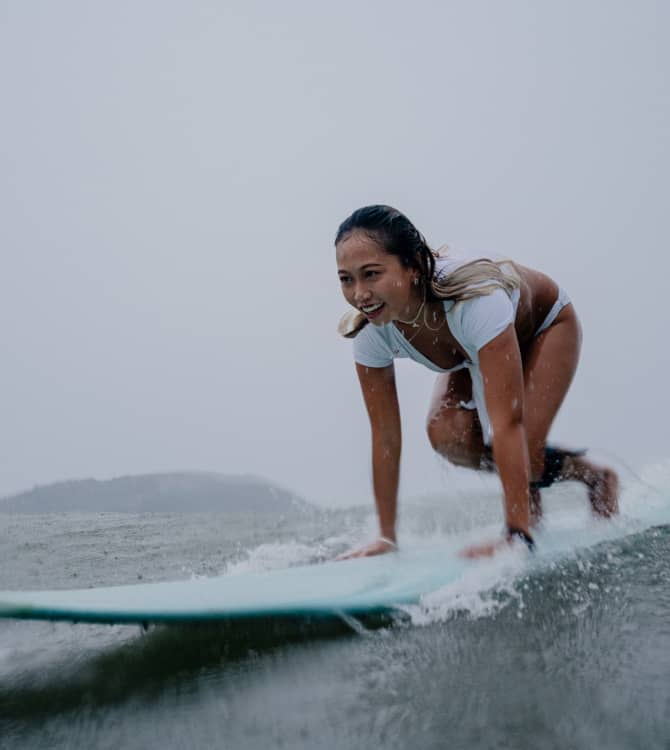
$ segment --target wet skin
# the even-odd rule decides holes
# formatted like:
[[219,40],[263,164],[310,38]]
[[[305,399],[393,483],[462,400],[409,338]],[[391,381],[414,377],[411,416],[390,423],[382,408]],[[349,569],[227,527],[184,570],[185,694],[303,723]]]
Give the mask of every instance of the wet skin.
[[[541,515],[540,492],[529,494],[527,481],[522,491],[519,481],[526,460],[531,479],[542,475],[544,447],[549,429],[569,387],[577,365],[581,343],[581,329],[572,304],[565,306],[551,327],[538,336],[533,335],[559,296],[556,283],[543,273],[514,264],[521,279],[520,298],[514,325],[480,350],[480,365],[485,382],[487,405],[498,425],[493,447],[505,491],[516,499],[506,498],[507,520],[526,529]],[[403,267],[401,261],[364,233],[354,232],[337,245],[337,263],[341,286],[347,302],[362,311],[373,325],[395,324],[418,351],[441,368],[449,369],[464,361],[466,354],[448,329],[442,301],[424,302],[418,271]],[[435,450],[453,463],[477,469],[486,468],[484,444],[477,414],[459,406],[472,398],[468,371],[438,375],[428,418],[428,436]],[[393,368],[366,368],[356,365],[373,429],[373,479],[382,536],[395,540],[397,468],[389,472],[389,461],[385,464],[386,479],[374,460],[375,439],[399,447],[399,425]],[[593,511],[606,517],[617,512],[618,481],[614,472],[579,458],[565,460],[564,477],[586,483]],[[354,554],[380,554],[393,548],[378,541]],[[518,444],[517,432],[512,427],[522,423],[524,449],[513,449],[511,456],[508,446]],[[492,553],[491,544],[469,550],[474,555]],[[387,442],[378,432],[393,433]]]

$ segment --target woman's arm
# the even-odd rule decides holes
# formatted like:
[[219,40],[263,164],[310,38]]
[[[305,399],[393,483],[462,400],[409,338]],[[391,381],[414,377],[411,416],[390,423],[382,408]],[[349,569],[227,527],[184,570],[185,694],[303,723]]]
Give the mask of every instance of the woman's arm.
[[381,537],[370,545],[341,556],[343,558],[381,554],[393,550],[396,544],[397,496],[398,489],[401,446],[401,429],[400,414],[393,365],[381,368],[371,368],[357,363],[356,368],[371,426],[373,487]]
[[529,494],[530,471],[527,440],[524,422],[524,385],[522,361],[515,328],[511,325],[479,351],[479,364],[483,380],[486,405],[492,429],[492,445],[494,458],[503,487],[505,520],[507,527],[521,531],[530,539],[529,524],[530,520]]

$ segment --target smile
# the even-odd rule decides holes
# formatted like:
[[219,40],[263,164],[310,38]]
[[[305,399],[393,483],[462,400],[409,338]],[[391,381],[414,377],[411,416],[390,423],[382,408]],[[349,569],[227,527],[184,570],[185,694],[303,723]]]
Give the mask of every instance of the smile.
[[363,306],[360,308],[365,315],[370,319],[376,317],[384,306],[384,303],[376,303],[378,304]]

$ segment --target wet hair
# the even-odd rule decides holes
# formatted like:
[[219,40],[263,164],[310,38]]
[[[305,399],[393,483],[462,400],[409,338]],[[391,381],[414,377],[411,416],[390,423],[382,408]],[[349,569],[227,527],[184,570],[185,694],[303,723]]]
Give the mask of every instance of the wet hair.
[[335,240],[336,246],[350,235],[357,231],[364,233],[383,247],[387,253],[397,256],[405,268],[412,268],[418,270],[424,279],[432,278],[435,270],[435,253],[431,250],[423,236],[406,216],[392,207],[383,205],[371,205],[356,210],[339,225]]
[[[432,250],[423,236],[406,216],[396,209],[385,205],[372,205],[357,209],[340,224],[335,239],[335,246],[355,232],[362,232],[383,247],[386,252],[397,257],[404,267],[417,270],[428,301],[447,300],[458,302],[489,294],[502,287],[509,294],[521,284],[519,277],[510,260],[497,261],[481,258],[464,264],[451,273],[436,275],[436,258],[443,254]],[[337,330],[345,337],[352,338],[368,323],[367,319],[359,310],[348,312],[341,320]]]

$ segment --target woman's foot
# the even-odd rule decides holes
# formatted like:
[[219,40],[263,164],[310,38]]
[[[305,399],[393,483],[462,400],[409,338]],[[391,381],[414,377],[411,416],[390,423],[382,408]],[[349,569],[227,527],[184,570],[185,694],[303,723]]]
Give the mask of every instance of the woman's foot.
[[619,509],[618,504],[619,486],[618,475],[612,469],[594,464],[581,457],[567,457],[562,474],[563,478],[580,481],[586,485],[589,499],[593,512],[601,517],[608,518],[618,513]]
[[588,489],[589,499],[593,510],[597,515],[607,518],[617,514],[619,510],[618,504],[619,484],[617,474],[609,468],[599,467],[595,472],[595,476],[586,482]]

